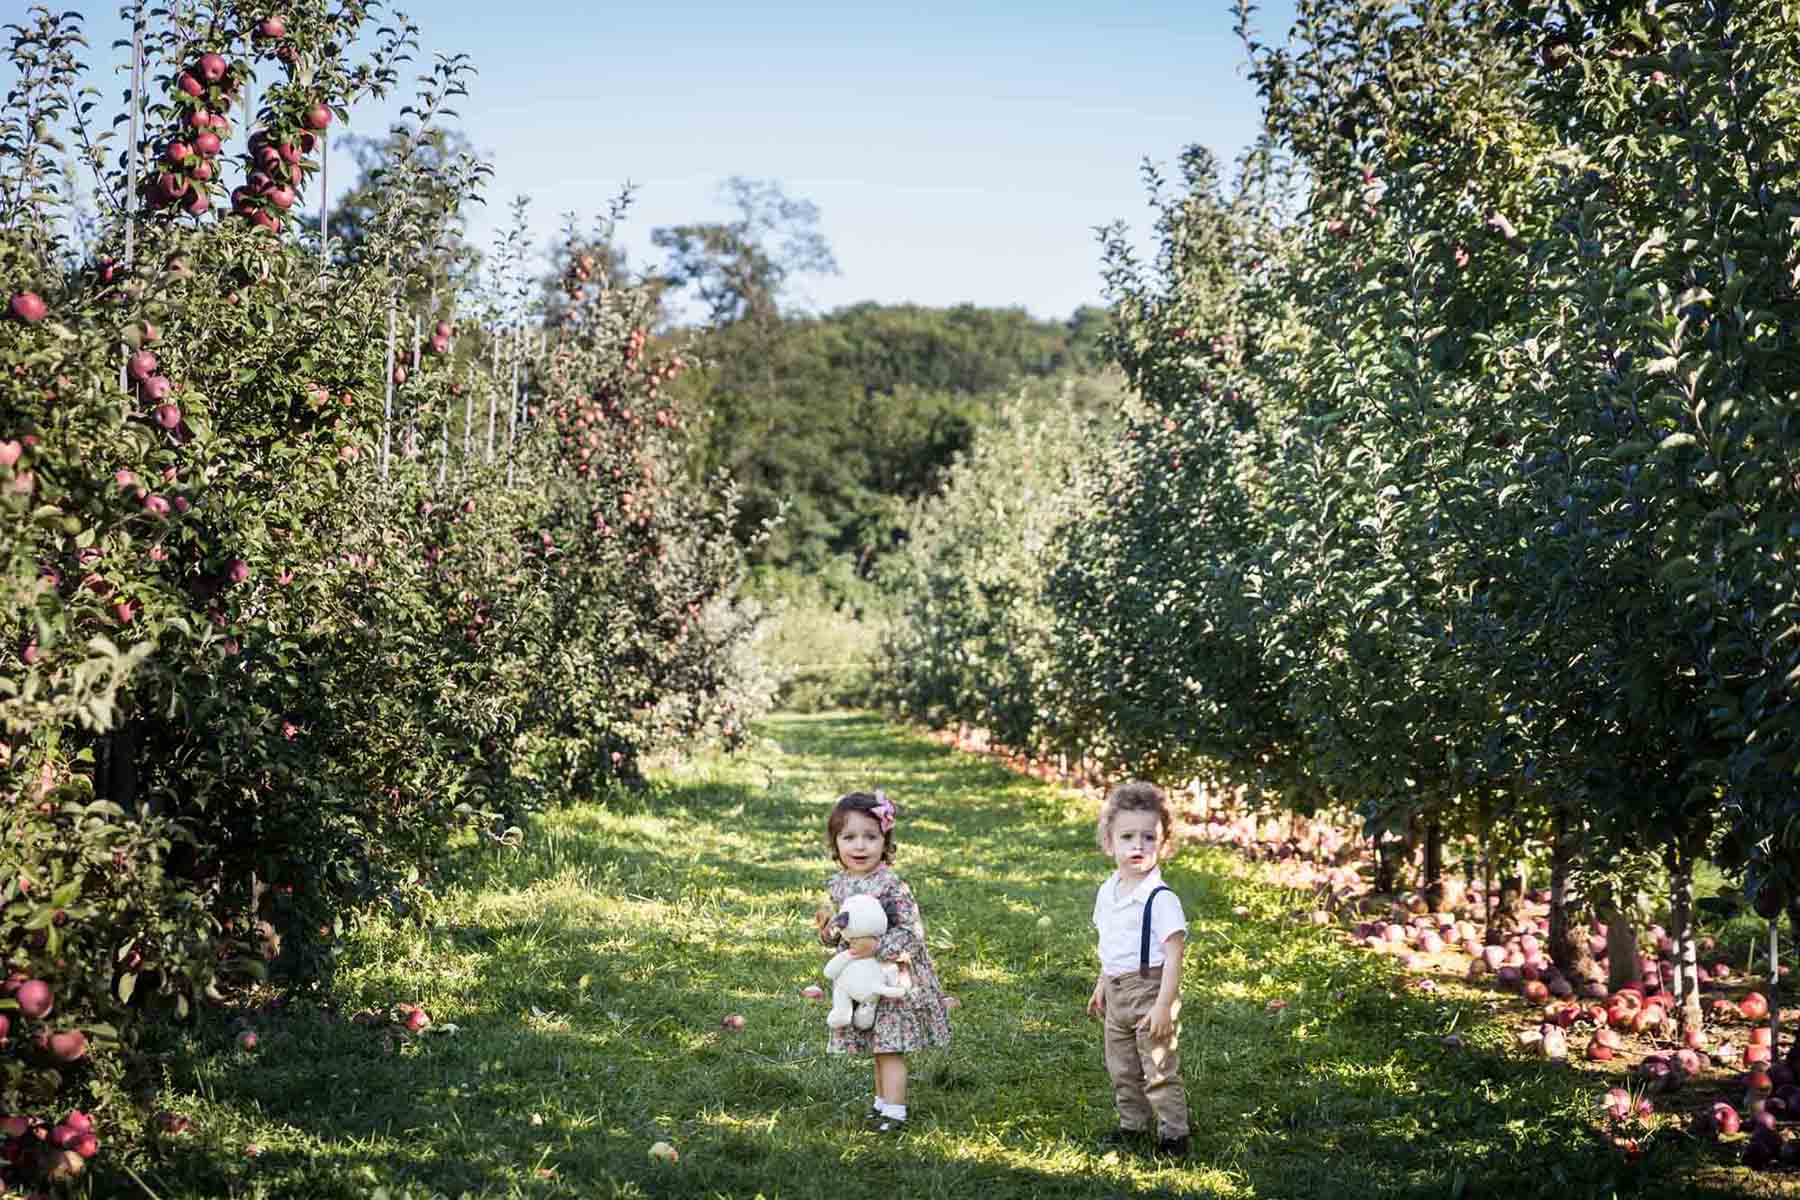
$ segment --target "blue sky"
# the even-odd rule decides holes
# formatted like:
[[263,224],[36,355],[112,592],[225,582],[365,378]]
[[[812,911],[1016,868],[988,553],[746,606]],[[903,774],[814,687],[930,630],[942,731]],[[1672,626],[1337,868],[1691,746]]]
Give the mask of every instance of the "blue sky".
[[[1138,166],[1144,158],[1169,163],[1186,143],[1201,142],[1229,160],[1254,136],[1258,111],[1226,0],[1108,6],[1055,0],[928,0],[903,6],[809,3],[668,3],[592,6],[433,0],[410,10],[422,28],[424,53],[470,53],[481,72],[459,108],[465,132],[496,168],[488,205],[471,222],[484,245],[514,194],[530,194],[537,227],[547,239],[566,211],[597,215],[628,179],[639,190],[623,240],[639,267],[652,259],[649,234],[655,226],[729,216],[717,188],[731,174],[778,181],[789,195],[814,201],[841,274],[800,281],[797,299],[819,309],[861,301],[1020,305],[1043,317],[1059,317],[1102,297],[1093,227],[1122,217],[1142,231],[1148,224]],[[98,53],[119,28],[110,5],[82,5]],[[372,104],[352,113],[351,132],[373,135],[384,129],[398,104]],[[1292,0],[1270,0],[1257,17],[1265,39],[1287,27]]]

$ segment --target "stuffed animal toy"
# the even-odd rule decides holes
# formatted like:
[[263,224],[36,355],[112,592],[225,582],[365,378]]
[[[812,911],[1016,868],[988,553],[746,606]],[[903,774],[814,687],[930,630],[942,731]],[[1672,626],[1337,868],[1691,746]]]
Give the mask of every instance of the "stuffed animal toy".
[[[839,951],[824,967],[825,978],[833,982],[833,1004],[826,1017],[827,1025],[834,1029],[852,1025],[864,1031],[873,1026],[876,1014],[876,1002],[879,997],[900,998],[910,990],[898,983],[898,968],[892,964],[885,965],[873,957],[855,958],[845,949]],[[888,930],[888,917],[879,901],[868,895],[855,895],[848,898],[832,922],[845,943],[864,938],[878,938]]]

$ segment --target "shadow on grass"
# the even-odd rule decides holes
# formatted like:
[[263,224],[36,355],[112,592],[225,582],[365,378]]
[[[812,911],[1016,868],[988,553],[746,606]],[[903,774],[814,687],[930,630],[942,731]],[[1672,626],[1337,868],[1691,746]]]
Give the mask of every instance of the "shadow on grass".
[[[443,1031],[385,1049],[383,1031],[300,1010],[258,1022],[263,1042],[254,1056],[227,1050],[230,1030],[215,1026],[188,1045],[172,1087],[199,1116],[199,1135],[128,1161],[163,1200],[192,1196],[447,1196],[1033,1196],[1740,1196],[1748,1184],[1717,1152],[1663,1140],[1629,1163],[1590,1134],[1598,1088],[1589,1076],[1510,1054],[1503,1029],[1470,1002],[1397,990],[1384,962],[1350,951],[1332,933],[1279,924],[1280,895],[1230,876],[1222,855],[1187,855],[1167,872],[1188,908],[1191,935],[1183,1045],[1196,1154],[1186,1165],[1157,1167],[1095,1154],[1091,1141],[1113,1123],[1095,1028],[1081,1015],[1093,973],[1088,911],[1106,867],[1071,796],[864,717],[839,715],[770,721],[779,757],[748,764],[742,781],[672,779],[603,809],[554,815],[524,854],[465,863],[475,886],[439,929],[363,940],[362,996],[426,1002]],[[872,782],[887,785],[903,808],[900,868],[919,892],[940,974],[966,1002],[956,1015],[956,1045],[913,1060],[915,1131],[896,1141],[860,1129],[869,1066],[824,1055],[823,1008],[796,995],[823,962],[807,917],[831,865],[822,852],[823,817],[836,793]],[[101,1168],[95,1195],[144,1194],[133,1181]],[[645,1151],[659,1139],[679,1147],[679,1164],[652,1163]],[[1452,1052],[1438,1038],[1455,1023],[1467,1046]],[[747,1017],[741,1034],[719,1027],[727,1011]]]

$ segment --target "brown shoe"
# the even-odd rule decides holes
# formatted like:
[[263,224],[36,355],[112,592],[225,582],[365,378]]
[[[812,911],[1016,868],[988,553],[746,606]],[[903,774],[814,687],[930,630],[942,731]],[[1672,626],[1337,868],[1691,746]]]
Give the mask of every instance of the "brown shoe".
[[1186,1158],[1190,1152],[1190,1137],[1186,1134],[1175,1137],[1159,1137],[1156,1142],[1155,1153],[1158,1157]]

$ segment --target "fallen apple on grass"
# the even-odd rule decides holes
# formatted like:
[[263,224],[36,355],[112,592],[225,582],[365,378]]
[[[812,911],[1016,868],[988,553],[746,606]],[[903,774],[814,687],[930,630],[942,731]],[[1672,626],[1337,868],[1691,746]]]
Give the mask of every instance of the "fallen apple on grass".
[[740,1014],[730,1014],[721,1019],[721,1026],[725,1029],[731,1031],[741,1031],[745,1026],[747,1020]]
[[665,1141],[657,1141],[651,1145],[648,1151],[648,1156],[652,1161],[671,1164],[679,1160],[679,1153],[671,1144]]

